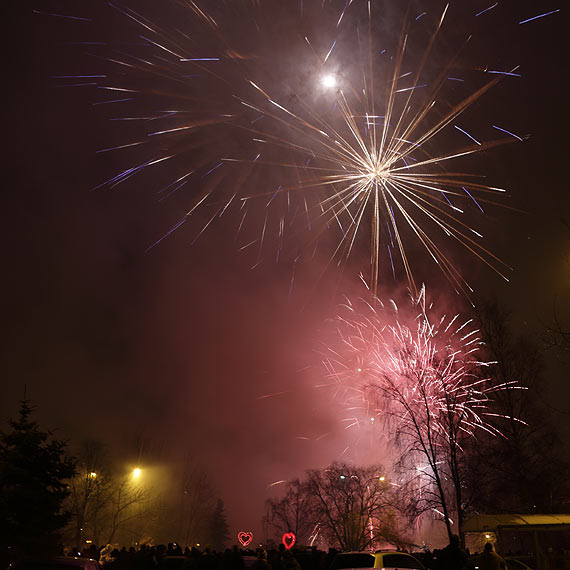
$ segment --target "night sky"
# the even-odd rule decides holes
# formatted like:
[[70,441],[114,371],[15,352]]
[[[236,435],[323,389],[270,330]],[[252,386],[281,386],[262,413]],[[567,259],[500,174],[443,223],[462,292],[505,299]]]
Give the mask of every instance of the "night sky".
[[[87,436],[107,441],[116,457],[136,462],[135,438],[143,435],[169,460],[188,453],[211,472],[228,509],[232,534],[241,529],[261,530],[262,506],[272,482],[301,475],[304,469],[328,464],[350,446],[344,460],[382,460],[382,452],[341,425],[339,404],[313,387],[323,379],[317,349],[326,337],[326,319],[333,316],[342,294],[365,295],[358,271],[366,271],[366,250],[360,250],[342,270],[329,266],[325,251],[295,264],[296,253],[310,241],[292,237],[277,264],[275,254],[241,251],[235,237],[240,217],[232,214],[216,219],[198,240],[193,240],[211,216],[200,209],[184,226],[149,250],[189,209],[191,189],[163,201],[157,191],[164,186],[164,169],[141,174],[114,188],[91,189],[130,165],[135,154],[96,154],[96,150],[120,143],[122,128],[103,119],[92,87],[70,87],[52,76],[78,74],[108,63],[89,66],[89,49],[70,44],[97,36],[84,23],[35,13],[87,14],[98,22],[98,32],[114,40],[132,28],[103,2],[11,1],[10,6],[10,41],[4,52],[6,147],[9,153],[4,170],[2,242],[2,418],[14,415],[25,390],[38,409],[38,420],[75,444]],[[540,333],[552,320],[555,308],[568,318],[569,300],[570,211],[566,170],[566,116],[564,11],[518,26],[519,20],[560,7],[550,3],[507,0],[472,24],[483,59],[503,68],[519,63],[522,77],[502,82],[474,107],[469,124],[500,114],[513,131],[531,138],[471,158],[497,185],[509,188],[508,208],[494,208],[480,223],[486,236],[485,244],[514,267],[509,284],[460,249],[451,252],[482,298],[496,297],[511,309],[517,332]],[[558,364],[547,367],[546,401],[564,413],[553,412],[561,425],[567,424],[570,396],[566,371]],[[419,275],[435,297],[455,310],[466,308],[465,299],[455,294],[432,264],[419,259]],[[384,25],[394,38],[399,35],[401,16],[387,1]],[[406,281],[390,277],[381,283],[382,296],[401,295]],[[476,1],[463,8],[472,17],[492,3]],[[131,2],[130,6],[153,13],[151,2]],[[442,3],[432,2],[427,15],[441,12]],[[255,219],[251,233],[259,232],[263,222]],[[228,135],[227,150],[240,145]],[[231,30],[234,37],[240,34],[239,20]],[[161,13],[162,22],[169,20],[167,7]]]

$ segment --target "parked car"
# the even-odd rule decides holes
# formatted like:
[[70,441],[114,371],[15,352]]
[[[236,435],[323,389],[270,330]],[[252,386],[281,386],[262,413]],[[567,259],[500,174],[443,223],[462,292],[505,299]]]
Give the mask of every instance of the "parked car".
[[98,562],[90,558],[74,557],[54,557],[56,558],[36,559],[24,559],[11,563],[8,570],[103,570]]
[[417,558],[410,554],[403,552],[387,550],[388,551],[366,552],[346,552],[337,554],[334,558],[331,564],[330,570],[345,570],[370,569],[372,568],[388,570],[399,570],[404,569],[425,570],[424,566]]

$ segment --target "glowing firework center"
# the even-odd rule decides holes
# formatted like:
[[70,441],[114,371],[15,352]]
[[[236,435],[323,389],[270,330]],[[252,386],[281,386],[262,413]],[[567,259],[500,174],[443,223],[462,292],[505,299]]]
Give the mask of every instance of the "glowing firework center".
[[323,75],[321,79],[321,84],[327,89],[331,89],[337,86],[337,79],[335,75],[330,73]]

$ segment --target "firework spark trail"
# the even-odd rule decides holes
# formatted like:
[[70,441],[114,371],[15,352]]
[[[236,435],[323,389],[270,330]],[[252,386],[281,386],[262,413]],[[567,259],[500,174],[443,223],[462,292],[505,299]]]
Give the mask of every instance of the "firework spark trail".
[[[370,284],[375,295],[385,259],[394,279],[402,269],[414,294],[418,293],[408,242],[417,240],[457,290],[467,293],[472,290],[444,246],[449,237],[506,278],[509,267],[481,244],[482,234],[470,225],[469,209],[484,213],[481,204],[493,204],[505,190],[476,182],[477,175],[448,170],[455,161],[506,143],[520,141],[526,138],[497,125],[490,126],[504,138],[487,140],[463,119],[464,114],[501,80],[520,76],[515,69],[469,71],[478,85],[451,98],[447,90],[450,78],[464,86],[466,78],[457,76],[459,59],[468,39],[433,73],[430,60],[453,11],[448,5],[437,15],[426,12],[402,20],[401,33],[392,53],[392,68],[387,67],[384,46],[379,46],[373,25],[384,16],[369,3],[343,0],[304,5],[300,22],[282,2],[241,2],[216,7],[192,0],[172,3],[173,11],[189,25],[182,31],[124,5],[109,2],[110,10],[124,18],[135,31],[137,43],[87,42],[92,56],[108,65],[104,73],[60,74],[57,82],[90,78],[102,92],[126,92],[130,97],[96,101],[92,104],[102,109],[142,104],[150,111],[114,116],[111,120],[140,125],[145,134],[101,149],[98,154],[139,152],[138,162],[95,187],[115,187],[151,166],[155,168],[168,159],[170,180],[177,180],[190,169],[197,177],[182,187],[190,198],[185,220],[198,208],[214,208],[218,216],[227,211],[234,195],[247,198],[261,197],[267,213],[254,216],[261,228],[256,265],[275,234],[278,252],[283,246],[285,230],[307,242],[306,229],[310,229],[312,242],[336,225],[342,232],[332,248],[331,261],[346,263],[363,233],[370,239]],[[416,40],[418,20],[432,29],[427,38]],[[472,16],[492,17],[496,3]],[[419,58],[413,57],[414,40],[424,44]],[[240,229],[252,201],[233,201],[245,206]],[[315,84],[307,89],[306,74],[315,74]],[[559,11],[555,10],[523,21],[527,23]],[[280,195],[287,195],[286,211],[281,210]],[[237,17],[242,23],[238,34],[233,28]],[[178,221],[156,244],[182,224]],[[298,33],[310,24],[311,34]],[[338,74],[345,60],[352,64]],[[296,215],[299,208],[305,212],[304,219]],[[274,231],[271,224],[276,219],[279,229]],[[217,216],[209,214],[206,226]]]

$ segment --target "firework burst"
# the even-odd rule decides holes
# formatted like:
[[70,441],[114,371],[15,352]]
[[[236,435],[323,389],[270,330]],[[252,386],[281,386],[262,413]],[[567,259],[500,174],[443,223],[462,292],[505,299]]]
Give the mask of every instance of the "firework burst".
[[400,452],[398,464],[403,474],[399,484],[404,488],[411,489],[414,499],[412,508],[416,514],[429,510],[441,515],[451,531],[451,513],[456,511],[460,520],[463,515],[462,491],[465,474],[464,458],[467,451],[481,433],[502,437],[499,418],[507,418],[494,406],[493,393],[520,388],[516,382],[498,384],[485,374],[491,364],[478,357],[482,343],[470,320],[462,322],[458,316],[434,318],[434,309],[425,305],[424,289],[413,303],[416,318],[406,318],[392,302],[387,308],[379,301],[373,306],[364,301],[360,307],[348,302],[336,322],[339,340],[334,349],[328,347],[324,360],[330,382],[353,415],[355,410],[360,410],[360,416],[350,422],[351,427],[373,418]]
[[[122,41],[85,42],[105,73],[89,75],[89,84],[105,95],[95,103],[101,109],[112,109],[110,119],[120,126],[117,142],[99,151],[124,153],[129,166],[97,187],[114,187],[149,169],[159,169],[169,179],[159,192],[164,199],[185,193],[185,212],[157,243],[182,226],[199,209],[207,212],[199,235],[218,217],[232,210],[237,211],[241,248],[256,247],[258,262],[268,243],[281,252],[286,231],[302,242],[331,242],[330,259],[340,264],[348,260],[358,241],[370,242],[370,270],[366,272],[375,294],[379,277],[404,273],[414,294],[418,293],[408,249],[412,241],[420,244],[458,291],[471,290],[449,253],[456,242],[505,277],[507,266],[483,245],[481,233],[471,225],[471,212],[480,213],[505,190],[482,183],[478,175],[463,172],[465,157],[504,143],[523,140],[502,124],[473,132],[463,114],[503,78],[517,76],[516,66],[503,69],[459,64],[467,39],[451,50],[441,36],[454,8],[443,4],[437,13],[410,9],[407,15],[392,16],[379,4],[363,0],[286,3],[274,0],[212,3],[192,1],[170,3],[168,16],[149,7],[147,12],[111,2],[108,9],[126,29]],[[252,218],[257,228],[254,236],[245,231],[245,220]],[[395,20],[403,22],[400,33],[392,34]]]
[[480,352],[483,344],[478,329],[472,328],[473,320],[462,321],[459,315],[434,317],[434,308],[425,306],[425,292],[423,288],[412,304],[417,314],[412,319],[403,315],[393,301],[387,307],[378,299],[374,306],[363,300],[358,308],[348,300],[336,322],[340,344],[339,348],[329,348],[324,360],[332,386],[343,393],[343,398],[353,408],[361,408],[364,419],[374,416],[380,420],[397,423],[404,433],[429,430],[445,440],[450,437],[450,426],[467,436],[474,437],[480,429],[493,435],[502,435],[491,419],[501,415],[493,411],[492,394],[500,390],[517,388],[516,382],[497,385],[484,373],[493,363],[481,359]]

